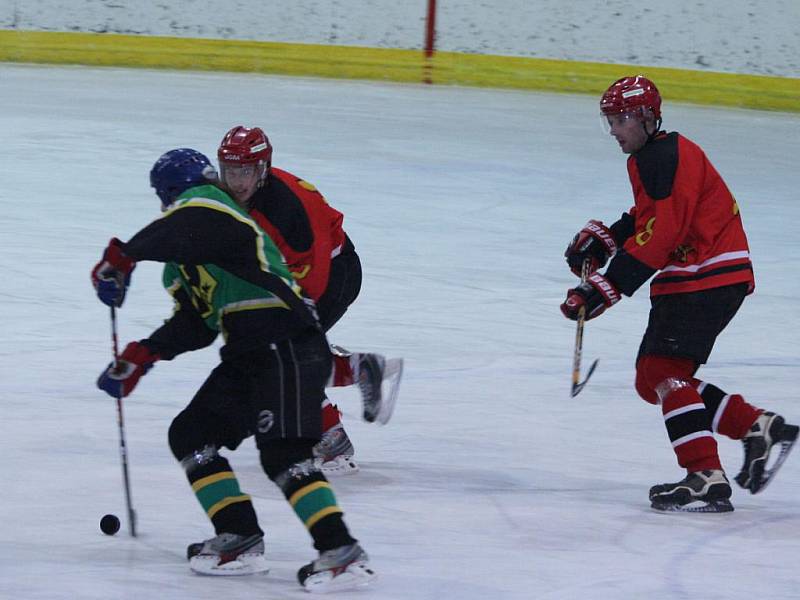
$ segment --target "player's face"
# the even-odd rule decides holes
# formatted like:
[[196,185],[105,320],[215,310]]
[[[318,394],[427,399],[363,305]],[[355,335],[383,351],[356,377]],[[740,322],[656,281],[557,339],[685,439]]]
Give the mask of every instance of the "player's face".
[[222,180],[233,196],[237,203],[242,204],[246,203],[255,192],[259,185],[261,168],[257,165],[253,164],[242,165],[221,163],[220,168]]
[[615,115],[610,115],[605,117],[607,124],[609,134],[616,139],[622,151],[627,154],[635,153],[641,149],[647,141],[648,135],[645,124],[640,113],[622,113]]

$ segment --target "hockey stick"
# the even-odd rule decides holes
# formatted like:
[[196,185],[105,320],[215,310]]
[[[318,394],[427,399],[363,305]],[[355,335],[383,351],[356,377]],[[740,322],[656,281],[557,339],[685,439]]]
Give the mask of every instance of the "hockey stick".
[[[117,412],[120,442],[120,453],[127,510],[128,515],[129,533],[131,537],[136,537],[136,514],[132,505],[126,443],[125,438],[122,399],[121,392],[116,398]],[[111,326],[114,363],[115,369],[118,364],[119,355],[118,350],[117,323],[115,306],[111,306]]]
[[[578,395],[588,382],[596,367],[599,359],[596,359],[591,365],[583,381],[580,381],[580,372],[582,353],[582,347],[585,318],[585,306],[582,306],[579,311],[577,322],[573,360],[573,365],[571,394],[572,398]],[[581,283],[585,282],[588,278],[591,261],[588,258],[583,261],[581,272]]]

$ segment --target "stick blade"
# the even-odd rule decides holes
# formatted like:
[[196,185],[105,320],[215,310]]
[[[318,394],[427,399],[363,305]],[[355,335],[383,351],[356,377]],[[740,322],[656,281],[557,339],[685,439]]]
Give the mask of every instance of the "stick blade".
[[583,381],[578,383],[573,383],[571,390],[571,397],[575,397],[579,394],[588,382],[594,371],[600,359],[596,359],[591,365]]

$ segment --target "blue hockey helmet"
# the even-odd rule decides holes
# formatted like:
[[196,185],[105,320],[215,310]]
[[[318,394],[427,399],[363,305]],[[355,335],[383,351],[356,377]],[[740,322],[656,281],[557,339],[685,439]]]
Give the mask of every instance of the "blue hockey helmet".
[[161,200],[163,207],[167,207],[182,193],[187,189],[196,186],[214,183],[218,180],[217,171],[206,156],[196,150],[187,148],[172,149],[164,154],[154,163],[150,173],[150,183]]

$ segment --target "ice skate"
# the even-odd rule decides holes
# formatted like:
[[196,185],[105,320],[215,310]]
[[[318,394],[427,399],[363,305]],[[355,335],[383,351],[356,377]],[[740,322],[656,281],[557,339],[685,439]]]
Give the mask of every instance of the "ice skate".
[[316,463],[325,475],[344,475],[358,472],[359,468],[357,464],[353,459],[354,447],[341,423],[338,423],[322,434],[320,441],[314,446],[313,451]]
[[707,470],[690,473],[680,482],[656,485],[651,488],[649,494],[651,506],[654,510],[665,512],[730,512],[734,509],[729,499],[732,492],[728,479],[722,470]]
[[378,354],[365,353],[360,355],[359,362],[359,377],[358,384],[362,394],[363,410],[363,419],[368,422],[388,423],[393,413],[396,402],[403,369],[403,359],[386,359]]
[[264,555],[264,546],[263,537],[258,534],[247,536],[229,533],[221,533],[215,537],[200,543],[195,543],[188,546],[187,552],[190,568],[198,574],[227,576],[234,575],[246,575],[269,571]]
[[358,544],[351,544],[320,553],[319,557],[311,563],[304,566],[298,571],[298,580],[305,590],[312,593],[325,593],[356,588],[369,584],[376,578],[375,572],[370,568],[367,555]]
[[[744,462],[740,472],[734,479],[740,486],[755,494],[763,490],[786,459],[798,436],[798,426],[787,424],[781,416],[770,412],[763,412],[757,419],[746,436],[742,440],[744,448]],[[780,451],[772,466],[768,467],[768,461],[771,451],[776,445],[780,445]]]

